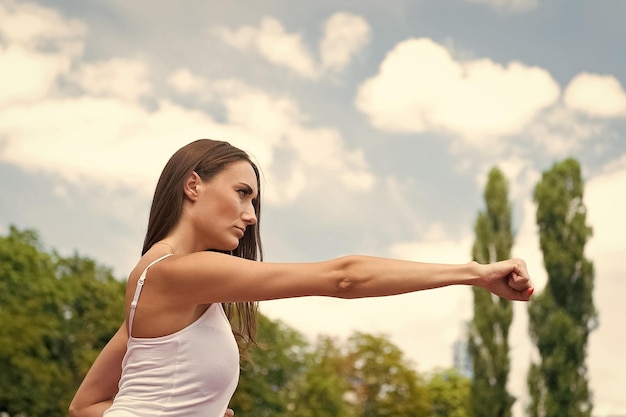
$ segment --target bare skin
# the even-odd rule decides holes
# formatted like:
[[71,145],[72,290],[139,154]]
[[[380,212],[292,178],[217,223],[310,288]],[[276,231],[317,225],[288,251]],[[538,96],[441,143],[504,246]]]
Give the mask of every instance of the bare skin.
[[[308,296],[325,296],[350,299],[400,294],[453,285],[470,285],[484,288],[501,297],[511,300],[528,301],[534,292],[524,260],[515,259],[484,265],[475,262],[455,265],[414,262],[364,256],[347,256],[322,262],[293,264],[257,262],[206,250],[213,249],[228,251],[236,248],[247,227],[257,222],[252,202],[257,197],[256,176],[249,163],[242,161],[230,164],[210,181],[204,181],[194,172],[185,181],[183,210],[179,222],[165,238],[145,253],[129,276],[126,297],[127,312],[140,274],[150,262],[169,253],[174,254],[150,268],[142,293],[142,300],[135,313],[133,332],[134,337],[158,337],[173,333],[196,321],[212,303],[257,301]],[[122,327],[100,354],[74,398],[70,411],[72,417],[101,417],[117,392],[120,372],[111,373],[111,369],[120,370],[128,336],[126,326]]]

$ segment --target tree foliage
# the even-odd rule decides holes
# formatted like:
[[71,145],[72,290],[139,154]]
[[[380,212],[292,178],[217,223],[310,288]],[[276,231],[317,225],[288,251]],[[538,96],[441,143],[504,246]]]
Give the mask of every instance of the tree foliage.
[[427,384],[432,410],[432,417],[468,417],[472,416],[470,405],[471,385],[471,380],[467,377],[461,374],[455,369],[444,369],[433,374],[430,378]]
[[252,354],[252,364],[246,366],[242,372],[239,387],[231,404],[236,413],[273,416],[318,417],[351,417],[420,416],[429,415],[431,407],[427,388],[421,378],[397,347],[382,337],[355,332],[344,345],[329,337],[320,337],[315,344],[306,344],[299,333],[278,321],[273,322],[261,315],[261,329],[262,343],[268,349],[258,348]]
[[250,362],[243,364],[238,388],[231,402],[231,406],[237,415],[252,415],[262,417],[274,417],[290,415],[288,395],[299,375],[304,371],[304,358],[306,354],[307,344],[301,334],[279,321],[272,321],[260,314],[258,323],[259,335],[259,346],[252,349]]
[[[511,408],[515,399],[506,391],[510,366],[508,335],[513,316],[512,302],[493,295],[485,289],[473,287],[474,315],[469,327],[468,350],[472,360],[473,376],[471,387],[471,414],[475,417],[511,417]],[[473,259],[481,263],[490,263],[510,258],[513,241],[513,235],[511,223],[511,205],[508,199],[508,184],[502,172],[497,168],[493,168],[489,173],[484,195],[487,210],[479,212],[475,225],[475,240],[472,251]]]
[[253,364],[246,366],[242,372],[240,384],[231,404],[237,415],[261,415],[307,417],[382,417],[401,416],[469,417],[469,379],[451,370],[436,372],[427,383],[417,372],[399,349],[383,337],[357,332],[351,335],[345,344],[326,336],[320,336],[314,345],[305,343],[301,335],[279,321],[273,322],[262,316],[260,334],[267,349],[257,348],[252,355]]
[[350,372],[349,365],[338,341],[327,336],[319,336],[313,348],[305,357],[306,370],[301,375],[294,386],[290,396],[291,411],[290,415],[296,417],[355,417],[355,408],[348,398],[351,387],[347,376]]
[[0,410],[12,415],[20,413],[30,416],[65,416],[72,396],[90,365],[98,353],[117,329],[123,320],[123,284],[113,278],[109,270],[97,265],[93,260],[76,255],[66,258],[45,251],[36,233],[29,230],[21,231],[12,226],[7,237],[0,237],[0,367]]
[[544,173],[534,192],[534,199],[537,205],[537,223],[540,235],[540,244],[548,277],[548,281],[543,292],[535,296],[529,305],[529,329],[531,337],[539,350],[540,362],[532,364],[527,377],[531,402],[528,410],[532,417],[554,417],[566,415],[573,417],[590,417],[592,409],[592,402],[588,384],[587,369],[585,361],[589,333],[597,326],[597,316],[592,297],[594,276],[593,265],[584,255],[585,244],[592,234],[592,230],[586,223],[586,210],[583,200],[584,185],[579,164],[575,159],[565,159]]
[[348,369],[350,373],[347,377],[352,387],[351,392],[358,416],[364,417],[403,416],[421,416],[428,415],[431,410],[427,392],[424,386],[424,382],[398,348],[383,337],[370,335],[357,332],[348,339],[347,356],[349,363]]

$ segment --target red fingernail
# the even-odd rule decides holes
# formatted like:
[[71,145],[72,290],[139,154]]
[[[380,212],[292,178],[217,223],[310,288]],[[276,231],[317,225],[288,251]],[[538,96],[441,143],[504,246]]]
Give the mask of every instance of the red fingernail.
[[533,296],[532,295],[534,292],[534,287],[532,287],[528,290],[529,296]]

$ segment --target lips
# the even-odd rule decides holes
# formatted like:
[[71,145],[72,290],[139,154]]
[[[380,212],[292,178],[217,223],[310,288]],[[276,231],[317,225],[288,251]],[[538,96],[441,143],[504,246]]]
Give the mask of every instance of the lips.
[[243,236],[245,233],[245,228],[240,227],[236,226],[235,225],[235,230],[236,228],[239,232],[240,231],[241,236],[239,237],[243,237]]

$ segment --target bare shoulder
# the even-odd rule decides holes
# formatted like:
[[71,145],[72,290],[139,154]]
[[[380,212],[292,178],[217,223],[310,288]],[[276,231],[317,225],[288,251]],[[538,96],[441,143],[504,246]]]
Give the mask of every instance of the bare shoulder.
[[[127,300],[132,299],[139,278],[144,271],[156,260],[168,254],[166,251],[159,251],[152,249],[142,256],[130,273],[127,280],[126,296]],[[167,260],[167,257],[150,268],[151,270],[158,269],[159,264]],[[151,271],[151,280],[153,274]]]
[[[235,283],[241,275],[240,271],[247,269],[241,265],[261,263],[216,252],[205,251],[189,254],[169,256],[150,267],[146,275],[149,286],[143,288],[154,300],[170,309],[186,308],[190,306],[208,304],[214,302],[228,302],[230,297],[222,291],[227,287],[226,282]],[[131,275],[129,286],[136,287],[137,280],[150,261],[140,262]]]

